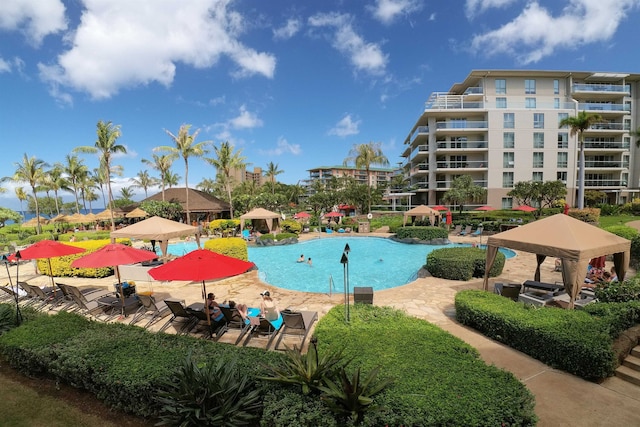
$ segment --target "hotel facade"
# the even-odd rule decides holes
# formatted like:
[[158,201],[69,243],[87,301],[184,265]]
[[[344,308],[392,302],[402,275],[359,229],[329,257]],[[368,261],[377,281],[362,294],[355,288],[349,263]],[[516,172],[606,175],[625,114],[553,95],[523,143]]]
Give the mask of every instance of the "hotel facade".
[[416,121],[404,142],[403,171],[412,193],[412,204],[441,205],[441,199],[456,177],[469,174],[475,183],[487,189],[487,204],[499,209],[509,209],[517,204],[507,194],[517,182],[561,180],[567,187],[567,202],[576,207],[579,169],[579,139],[569,128],[559,126],[560,121],[581,111],[598,114],[603,118],[584,132],[585,172],[585,191],[596,190],[605,193],[607,202],[613,204],[624,203],[640,196],[640,167],[634,132],[639,126],[640,74],[591,72],[516,70],[473,70],[462,83],[455,83],[448,92],[436,92],[431,94],[420,117]]

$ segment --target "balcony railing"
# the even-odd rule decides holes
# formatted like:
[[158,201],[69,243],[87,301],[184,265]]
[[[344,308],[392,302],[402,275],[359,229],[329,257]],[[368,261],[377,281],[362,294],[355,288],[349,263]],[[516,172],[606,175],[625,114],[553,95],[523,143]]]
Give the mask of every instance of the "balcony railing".
[[443,122],[436,122],[436,129],[460,129],[481,128],[488,128],[488,121],[445,121]]
[[470,87],[466,89],[464,93],[465,95],[474,94],[483,94],[483,87]]
[[601,84],[599,83],[589,84],[577,83],[573,85],[573,92],[616,92],[621,93],[630,94],[630,86],[628,85]]
[[429,186],[429,182],[427,181],[418,181],[413,184],[418,188],[423,189],[430,187]]
[[620,122],[603,122],[599,123],[595,123],[588,128],[591,130],[629,130],[631,126]]
[[488,164],[486,161],[481,160],[477,161],[456,161],[450,162],[444,161],[437,161],[437,169],[457,169],[480,168],[487,168]]
[[621,161],[614,161],[592,160],[587,160],[589,159],[585,160],[585,168],[622,168],[623,166],[623,162]]
[[627,142],[603,142],[585,141],[584,146],[585,149],[620,149],[627,150],[630,148],[630,144]]
[[[596,179],[594,180],[585,180],[585,187],[626,187],[627,183],[626,181],[611,179]],[[576,180],[576,188],[579,184]]]
[[[453,181],[454,180],[436,180],[436,188],[439,189],[448,189],[450,188]],[[473,180],[474,184],[475,184],[484,188],[488,187],[487,186],[487,180]]]
[[420,135],[428,135],[429,131],[429,127],[427,126],[418,126],[412,134],[410,138],[411,143]]
[[586,102],[588,103],[578,103],[578,109],[582,111],[587,111],[620,112],[630,112],[630,104],[619,104],[597,103],[592,103]]
[[441,141],[437,143],[437,148],[440,149],[484,149],[488,148],[488,141]]
[[465,101],[466,95],[455,95],[453,94],[436,92],[431,94],[425,105],[425,110],[442,109],[479,109],[484,108],[484,103],[481,101]]

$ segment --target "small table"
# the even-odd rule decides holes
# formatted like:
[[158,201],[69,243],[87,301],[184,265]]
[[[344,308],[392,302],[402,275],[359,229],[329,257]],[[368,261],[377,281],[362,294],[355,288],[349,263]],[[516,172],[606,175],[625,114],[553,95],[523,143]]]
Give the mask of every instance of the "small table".
[[194,311],[204,311],[204,309],[205,307],[203,302],[195,302],[186,307],[188,309],[190,309]]
[[353,287],[354,304],[360,302],[362,303],[373,304],[373,287]]
[[528,280],[523,283],[523,287],[525,290],[529,288],[537,289],[542,290],[553,293],[554,295],[564,288],[564,285],[554,284],[536,281]]

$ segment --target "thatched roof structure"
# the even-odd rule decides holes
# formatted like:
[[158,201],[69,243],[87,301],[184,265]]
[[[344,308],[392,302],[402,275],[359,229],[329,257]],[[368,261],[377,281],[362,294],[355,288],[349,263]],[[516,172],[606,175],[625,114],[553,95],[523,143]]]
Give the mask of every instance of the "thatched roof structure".
[[[230,204],[202,191],[189,188],[189,209],[192,214],[205,214],[208,220],[219,218],[229,218],[230,214]],[[179,188],[173,188],[165,189],[165,201],[178,202],[186,212],[186,192],[184,187]],[[162,191],[143,200],[142,202],[149,201],[162,201]]]

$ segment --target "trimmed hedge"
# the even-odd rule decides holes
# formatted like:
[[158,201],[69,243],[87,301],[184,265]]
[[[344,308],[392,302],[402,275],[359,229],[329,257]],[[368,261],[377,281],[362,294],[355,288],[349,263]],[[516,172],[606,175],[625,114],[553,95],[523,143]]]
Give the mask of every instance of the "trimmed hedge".
[[281,233],[274,235],[270,233],[265,233],[265,234],[260,235],[259,240],[263,241],[266,240],[273,240],[280,241],[286,239],[292,238],[297,239],[298,235],[294,233]]
[[[106,238],[105,240],[91,240],[75,242],[65,242],[65,244],[85,249],[85,252],[77,254],[60,257],[52,258],[50,260],[40,259],[37,262],[38,269],[42,274],[49,275],[56,277],[74,277],[101,278],[110,276],[114,274],[114,267],[94,268],[72,268],[71,263],[75,260],[94,252],[112,242]],[[129,238],[116,239],[116,242],[130,246],[131,242]],[[51,272],[49,268],[49,261],[51,266]]]
[[567,310],[555,308],[538,308],[508,299],[499,295],[484,291],[468,290],[457,293],[455,299],[456,319],[463,324],[469,326],[494,339],[554,367],[589,380],[599,380],[612,375],[617,363],[612,347],[613,342],[608,318],[592,316],[585,310]]
[[404,227],[400,227],[395,230],[398,239],[410,238],[414,238],[427,241],[434,239],[448,239],[448,233],[446,229],[440,227],[428,226],[406,226]]
[[240,259],[248,262],[248,255],[247,242],[242,238],[230,237],[228,238],[218,238],[205,241],[204,248],[224,255]]
[[[432,276],[452,280],[468,281],[475,277],[484,277],[486,262],[486,250],[480,248],[466,247],[456,247],[454,248],[443,248],[434,250],[427,255],[426,264],[426,268]],[[497,252],[495,260],[489,274],[490,277],[498,277],[502,272],[506,258],[501,252]]]
[[604,230],[617,235],[617,236],[625,238],[629,240],[633,240],[637,236],[639,235],[639,231],[635,228],[624,225],[614,225],[616,226],[611,226],[604,228]]

